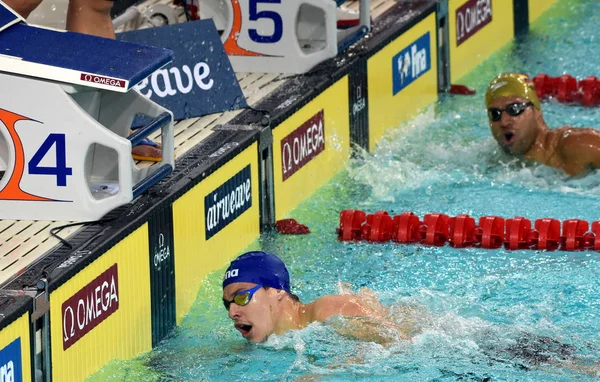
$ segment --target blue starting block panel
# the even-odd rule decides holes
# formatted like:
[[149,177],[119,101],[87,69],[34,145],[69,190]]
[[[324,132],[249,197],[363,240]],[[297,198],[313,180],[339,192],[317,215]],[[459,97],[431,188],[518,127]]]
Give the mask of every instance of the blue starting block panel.
[[1,1],[0,3],[0,31],[4,30],[13,25],[24,20],[20,16],[10,9],[5,6]]
[[[21,22],[8,27],[0,32],[0,71],[72,84],[121,92],[126,92],[132,87],[172,60],[172,51],[162,48],[152,47],[93,36],[70,32],[66,32],[31,26]],[[0,21],[9,23],[13,22],[6,12],[13,13],[0,3]]]

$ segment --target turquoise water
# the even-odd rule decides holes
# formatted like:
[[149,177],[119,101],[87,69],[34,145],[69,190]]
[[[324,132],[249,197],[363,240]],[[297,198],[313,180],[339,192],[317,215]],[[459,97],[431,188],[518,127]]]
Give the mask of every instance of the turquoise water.
[[[577,357],[583,360],[600,362],[600,255],[595,252],[554,252],[440,248],[391,244],[339,243],[335,236],[340,210],[352,208],[372,212],[382,209],[394,214],[410,210],[421,217],[427,213],[512,216],[524,216],[532,220],[544,217],[600,220],[600,172],[593,173],[582,179],[570,179],[558,170],[514,160],[499,151],[489,133],[481,95],[490,79],[499,72],[511,70],[554,75],[565,73],[582,77],[598,73],[599,43],[595,35],[600,18],[600,1],[561,1],[533,27],[531,34],[507,46],[460,81],[477,89],[477,96],[445,96],[411,122],[389,133],[373,153],[362,153],[346,170],[295,210],[292,216],[311,228],[312,234],[304,236],[265,235],[254,247],[278,253],[288,265],[292,276],[292,290],[305,302],[337,292],[339,281],[348,282],[354,288],[369,287],[395,313],[404,305],[423,307],[422,332],[410,343],[396,341],[386,345],[359,341],[341,336],[330,326],[319,324],[271,338],[261,345],[248,344],[233,328],[220,301],[221,273],[211,275],[199,292],[199,299],[181,326],[154,351],[130,362],[112,362],[91,379],[99,380],[229,381],[348,380],[389,381],[401,380],[470,381],[540,381],[595,380],[590,374],[550,365],[533,366],[524,358],[503,350],[532,335],[546,336],[572,346]],[[543,105],[547,124],[600,127],[600,108],[584,108],[548,102]],[[559,356],[551,352],[547,355],[554,360]]]

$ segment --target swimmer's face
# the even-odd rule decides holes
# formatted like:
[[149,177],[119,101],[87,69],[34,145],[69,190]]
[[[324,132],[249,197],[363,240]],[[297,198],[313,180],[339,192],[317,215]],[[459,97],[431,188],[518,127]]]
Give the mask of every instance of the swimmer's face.
[[501,97],[493,101],[490,105],[488,109],[498,109],[503,110],[499,120],[493,121],[488,115],[491,131],[494,138],[502,149],[507,153],[518,156],[523,156],[531,149],[537,137],[537,120],[541,116],[540,111],[533,106],[526,106],[519,115],[512,116],[505,110],[509,105],[517,103],[525,103],[529,102],[527,99],[513,96],[508,97]]
[[[279,290],[272,288],[264,288],[260,287],[252,296],[248,304],[243,306],[233,303],[229,306],[228,315],[233,321],[235,328],[241,333],[243,337],[252,342],[261,342],[266,340],[275,330],[276,315],[278,311],[277,307]],[[254,288],[257,284],[240,282],[227,285],[223,290],[223,300],[228,301],[232,301],[236,293]]]

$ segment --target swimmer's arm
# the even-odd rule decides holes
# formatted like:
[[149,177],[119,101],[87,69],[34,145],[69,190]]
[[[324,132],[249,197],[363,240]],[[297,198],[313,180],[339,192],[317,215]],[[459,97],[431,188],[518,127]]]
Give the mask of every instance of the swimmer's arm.
[[342,296],[327,296],[315,301],[314,314],[314,320],[322,322],[333,316],[343,316],[347,318],[345,327],[334,327],[339,334],[371,342],[384,343],[391,341],[389,333],[385,333],[386,329],[393,329],[395,333],[400,339],[409,340],[409,336],[395,324],[385,318],[386,310],[378,301],[374,300],[372,296],[348,295]]
[[347,317],[368,317],[383,321],[388,310],[382,306],[374,295],[354,294],[348,295],[333,295],[321,297],[313,303],[312,312],[312,321],[318,321],[322,322],[333,316],[339,315]]

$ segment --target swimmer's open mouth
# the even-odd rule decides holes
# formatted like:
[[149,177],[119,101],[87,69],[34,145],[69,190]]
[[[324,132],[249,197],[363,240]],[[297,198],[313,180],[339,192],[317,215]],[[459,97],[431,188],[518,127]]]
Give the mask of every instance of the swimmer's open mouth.
[[515,134],[512,132],[505,132],[504,134],[504,138],[505,144],[511,144],[513,141],[515,137]]
[[252,325],[244,324],[235,324],[235,328],[241,333],[243,337],[247,337],[251,331],[252,329]]

